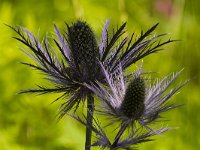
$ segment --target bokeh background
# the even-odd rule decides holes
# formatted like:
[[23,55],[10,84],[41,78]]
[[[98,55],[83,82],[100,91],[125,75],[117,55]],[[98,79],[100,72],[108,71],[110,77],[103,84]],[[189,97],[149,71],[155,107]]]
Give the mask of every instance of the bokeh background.
[[180,82],[190,78],[191,82],[181,90],[181,91],[173,100],[185,105],[164,115],[170,120],[165,124],[178,128],[160,136],[154,137],[155,141],[139,145],[140,150],[152,149],[150,150],[199,150],[200,146],[200,90],[199,86],[200,80],[200,14],[200,0],[93,0],[0,0],[0,150],[80,150],[84,149],[84,145],[85,129],[80,124],[68,117],[63,118],[60,122],[57,122],[56,116],[60,102],[50,104],[58,95],[45,95],[41,96],[29,95],[20,95],[16,94],[19,90],[34,87],[35,84],[44,82],[43,77],[40,73],[20,64],[21,61],[32,62],[20,49],[24,45],[11,38],[17,34],[4,25],[4,23],[15,26],[21,25],[27,28],[42,39],[46,34],[53,35],[53,24],[57,24],[60,29],[65,29],[64,22],[71,23],[77,19],[81,19],[86,20],[91,26],[99,39],[104,22],[110,17],[112,26],[116,27],[127,20],[127,31],[130,35],[133,32],[140,33],[141,29],[146,30],[159,21],[160,24],[155,33],[169,33],[168,37],[182,41],[170,44],[164,47],[166,50],[148,57],[144,59],[144,69],[159,72],[160,76],[185,68],[179,80]]

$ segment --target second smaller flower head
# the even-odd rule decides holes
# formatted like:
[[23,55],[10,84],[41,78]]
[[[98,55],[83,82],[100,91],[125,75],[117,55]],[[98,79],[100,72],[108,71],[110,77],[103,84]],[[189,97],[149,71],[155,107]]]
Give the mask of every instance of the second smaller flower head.
[[143,113],[144,112],[144,108],[145,92],[145,84],[143,79],[139,77],[136,77],[130,82],[127,89],[125,93],[124,99],[121,104],[120,109],[121,112],[127,117],[134,117],[134,119],[139,119]]
[[142,77],[144,73],[142,71],[142,67],[132,75],[126,76],[123,75],[122,68],[120,64],[114,73],[109,73],[109,67],[102,64],[101,63],[101,67],[105,75],[109,87],[107,88],[98,82],[97,85],[87,85],[93,92],[97,94],[103,104],[103,107],[99,108],[99,112],[104,115],[109,116],[112,121],[116,122],[120,121],[122,123],[130,123],[132,126],[136,120],[141,126],[146,126],[162,116],[160,114],[166,111],[177,107],[177,105],[173,103],[168,102],[171,97],[183,86],[187,83],[187,81],[170,90],[169,91],[169,87],[179,75],[181,71],[180,71],[175,74],[170,74],[162,79],[160,80],[156,79],[153,83],[148,79]]
[[[97,141],[92,145],[107,148],[117,149],[121,148],[126,149],[136,145],[143,142],[151,141],[150,137],[155,135],[160,134],[170,129],[165,127],[157,122],[157,119],[161,118],[161,114],[169,110],[178,107],[175,103],[169,102],[169,99],[182,87],[187,83],[187,81],[169,90],[169,87],[179,75],[181,71],[180,71],[175,74],[170,74],[162,79],[153,81],[148,78],[144,78],[144,73],[142,70],[142,65],[137,71],[130,75],[126,76],[123,75],[122,68],[121,64],[118,65],[116,71],[112,73],[109,73],[110,67],[104,64],[101,64],[102,72],[103,70],[108,86],[107,88],[100,83],[90,85],[86,84],[86,86],[99,96],[101,103],[103,104],[96,109],[97,112],[105,116],[109,117],[109,121],[108,125],[112,125],[119,122],[119,132],[117,133],[113,142],[111,142],[106,134],[106,130],[103,130],[97,122],[96,126],[90,127],[93,131],[97,133]],[[151,125],[151,123],[156,123],[162,128],[154,129]],[[126,135],[122,133],[128,133],[127,137],[121,135]],[[125,130],[130,127],[131,127],[131,130]],[[77,120],[81,120],[78,117]],[[99,129],[95,128],[98,127]]]

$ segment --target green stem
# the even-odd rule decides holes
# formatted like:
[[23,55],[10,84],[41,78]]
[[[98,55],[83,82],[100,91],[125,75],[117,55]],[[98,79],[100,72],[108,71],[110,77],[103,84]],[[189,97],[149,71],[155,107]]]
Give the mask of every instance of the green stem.
[[124,124],[122,124],[120,129],[117,134],[114,140],[114,144],[113,142],[112,146],[114,149],[117,145],[121,136],[124,132],[125,130],[128,126],[128,124],[126,123]]
[[[87,101],[87,124],[88,124],[92,125],[92,122],[94,110],[94,100],[93,96],[89,95],[88,94]],[[86,131],[86,137],[85,146],[85,150],[90,150],[91,144],[91,139],[92,133],[91,128],[90,130],[87,126]]]

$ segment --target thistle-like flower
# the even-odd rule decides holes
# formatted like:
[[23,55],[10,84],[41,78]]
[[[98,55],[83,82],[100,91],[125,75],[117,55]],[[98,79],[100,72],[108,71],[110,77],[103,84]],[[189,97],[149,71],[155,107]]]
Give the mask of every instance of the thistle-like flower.
[[49,87],[38,86],[38,89],[30,89],[20,92],[23,93],[39,93],[43,94],[56,92],[54,93],[64,92],[57,100],[61,98],[65,98],[71,95],[71,98],[65,102],[61,106],[61,111],[60,117],[61,117],[75,106],[75,112],[78,107],[81,100],[85,100],[87,96],[91,94],[90,90],[83,86],[83,83],[91,82],[95,80],[99,80],[99,67],[98,63],[99,57],[99,50],[97,42],[94,34],[92,30],[89,25],[85,22],[81,21],[77,21],[71,25],[72,26],[67,25],[68,32],[66,32],[62,37],[57,27],[55,25],[55,30],[58,40],[54,39],[55,42],[62,55],[61,59],[49,42],[47,38],[41,43],[36,39],[32,33],[25,29],[21,27],[19,29],[10,27],[19,34],[20,38],[14,37],[16,39],[24,44],[30,48],[29,52],[25,51],[36,63],[36,65],[28,63],[22,63],[41,71],[46,75],[48,80],[53,84],[53,88]]
[[[144,57],[155,52],[159,51],[162,46],[174,41],[169,39],[169,40],[161,42],[160,38],[166,34],[162,34],[148,38],[155,29],[158,24],[155,25],[147,31],[143,33],[133,41],[134,34],[130,37],[121,38],[125,32],[124,29],[127,23],[125,23],[119,28],[111,34],[108,29],[109,21],[106,22],[99,45],[91,28],[86,22],[80,20],[70,25],[72,26],[67,25],[67,31],[61,34],[55,24],[55,32],[57,36],[57,40],[53,38],[61,54],[61,56],[48,41],[48,36],[41,42],[30,32],[24,28],[21,27],[17,28],[10,27],[21,37],[14,37],[25,45],[31,50],[24,50],[37,64],[22,63],[40,71],[45,74],[47,79],[52,83],[52,87],[48,87],[39,85],[37,89],[30,89],[22,91],[21,93],[37,93],[41,94],[52,93],[63,93],[57,100],[62,98],[67,100],[62,104],[60,114],[61,117],[73,108],[77,109],[81,101],[85,100],[87,96],[92,94],[93,92],[85,86],[85,83],[89,84],[97,81],[101,83],[105,83],[105,79],[103,73],[100,68],[99,63],[100,61],[110,67],[110,72],[114,71],[120,62],[123,71],[132,64]],[[122,42],[118,42],[120,37]],[[72,96],[68,100],[68,96]]]
[[[105,133],[102,133],[103,129],[98,125],[98,129],[94,129],[94,131],[101,131],[101,134],[96,133],[99,136],[97,141],[93,145],[98,146],[106,147],[111,149],[126,148],[139,143],[149,141],[149,137],[154,135],[159,134],[170,129],[170,128],[153,129],[150,125],[157,122],[163,112],[165,112],[178,106],[174,103],[169,103],[169,99],[182,87],[187,83],[187,81],[168,91],[169,86],[171,85],[181,72],[181,71],[174,74],[169,75],[160,80],[156,79],[153,83],[147,78],[143,77],[144,73],[141,66],[132,76],[124,76],[122,70],[122,66],[120,63],[117,67],[116,70],[112,73],[109,72],[109,67],[101,64],[102,71],[103,71],[107,82],[108,88],[104,86],[100,83],[92,84],[93,85],[86,84],[86,86],[96,94],[100,99],[102,103],[101,107],[97,108],[96,111],[101,114],[109,117],[110,122],[108,125],[120,123],[120,128],[113,142],[109,141]],[[127,128],[131,128],[132,133],[129,133],[127,138],[121,138],[122,134],[126,131]],[[75,118],[80,121],[80,118]],[[146,130],[143,132],[140,130]]]

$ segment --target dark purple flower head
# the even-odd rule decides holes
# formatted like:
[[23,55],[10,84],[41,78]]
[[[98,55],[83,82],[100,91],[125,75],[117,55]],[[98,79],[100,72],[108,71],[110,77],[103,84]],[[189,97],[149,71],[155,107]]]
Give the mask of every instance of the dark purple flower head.
[[[98,45],[96,39],[92,30],[86,22],[78,21],[77,22],[72,25],[73,26],[68,26],[68,39],[71,51],[73,57],[72,57],[76,66],[76,71],[77,69],[79,74],[78,78],[75,73],[73,76],[77,78],[78,79],[75,80],[80,80],[80,82],[85,82],[97,80],[100,69],[98,61],[99,59],[99,50]],[[72,72],[74,71],[72,70],[71,70]]]
[[144,111],[145,105],[144,107],[145,93],[145,84],[143,79],[139,77],[136,77],[130,82],[128,86],[124,96],[124,100],[122,102],[120,107],[120,111],[127,117],[131,117],[130,118],[134,116],[134,120],[135,118],[136,120],[140,118]]
[[[140,36],[134,39],[135,33],[130,37],[123,37],[125,27],[127,23],[125,23],[115,31],[113,28],[113,33],[109,33],[109,20],[106,22],[99,45],[91,28],[86,22],[78,20],[71,25],[67,25],[67,30],[61,33],[55,25],[55,32],[57,37],[54,41],[57,47],[53,47],[49,42],[47,37],[41,42],[30,32],[22,27],[16,28],[11,27],[20,36],[14,38],[21,42],[29,48],[29,51],[25,50],[25,53],[29,55],[37,64],[23,63],[24,64],[41,71],[45,74],[47,79],[52,83],[52,87],[40,86],[35,89],[30,89],[20,92],[23,93],[38,93],[42,94],[51,93],[64,93],[57,100],[61,98],[67,99],[61,106],[61,116],[62,116],[74,107],[75,112],[82,100],[84,102],[86,96],[93,93],[85,84],[96,84],[96,82],[105,84],[105,78],[103,73],[100,68],[99,62],[106,64],[109,68],[112,74],[120,63],[122,71],[145,56],[159,51],[162,46],[173,41],[169,39],[169,40],[161,42],[160,38],[166,34],[155,35],[150,37],[151,33],[155,30],[158,24],[155,25],[144,33],[142,31]],[[61,54],[58,54],[58,49]],[[123,39],[120,42],[119,39]],[[68,99],[69,95],[71,98]]]
[[[106,135],[98,135],[102,137],[97,139],[95,146],[99,146],[108,147],[112,146],[113,149],[124,148],[124,149],[132,145],[137,144],[143,142],[149,141],[149,137],[166,131],[171,128],[165,128],[162,124],[160,129],[155,129],[151,127],[151,123],[155,125],[160,118],[162,113],[177,107],[178,105],[169,102],[170,98],[182,87],[189,81],[187,81],[170,90],[169,91],[169,87],[175,80],[182,71],[169,75],[160,80],[156,79],[153,82],[146,78],[144,78],[144,73],[142,70],[142,66],[130,77],[124,76],[122,70],[122,66],[120,63],[116,68],[115,72],[111,73],[109,72],[110,68],[101,63],[102,70],[104,73],[107,83],[108,87],[106,87],[100,83],[92,84],[86,84],[86,86],[94,92],[99,98],[102,103],[97,109],[96,107],[96,112],[108,117],[110,121],[108,125],[112,125],[118,123],[120,128],[118,133],[115,138],[114,142],[110,142],[111,144],[103,145]],[[128,132],[128,137],[124,139],[121,135],[125,132]],[[125,130],[129,128],[130,130]]]
[[100,99],[103,106],[99,108],[99,112],[110,117],[110,119],[122,122],[128,122],[130,123],[136,121],[143,125],[146,125],[150,123],[159,118],[161,113],[166,111],[178,107],[174,104],[168,103],[169,99],[182,87],[187,83],[187,81],[181,84],[174,88],[169,91],[169,87],[179,75],[181,71],[180,71],[175,74],[171,74],[167,76],[160,80],[155,78],[155,81],[151,83],[148,79],[144,80],[141,66],[138,71],[135,72],[132,76],[127,79],[127,77],[123,75],[121,63],[116,69],[114,73],[109,73],[108,68],[101,64],[102,69],[105,75],[107,82],[108,88],[97,82],[96,84],[85,84],[88,88],[94,92]]

